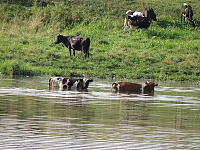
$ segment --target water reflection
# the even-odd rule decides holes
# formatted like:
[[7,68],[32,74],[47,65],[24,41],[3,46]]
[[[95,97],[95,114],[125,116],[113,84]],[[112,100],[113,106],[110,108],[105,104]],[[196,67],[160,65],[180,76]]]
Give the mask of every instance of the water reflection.
[[[88,89],[88,92],[70,91],[49,91],[48,86],[48,77],[35,77],[27,78],[19,77],[13,78],[5,77],[1,77],[0,82],[0,149],[134,149],[200,149],[200,128],[199,124],[200,120],[200,96],[199,92],[200,88],[198,83],[191,84],[183,83],[160,82],[158,87],[156,87],[154,96],[150,96],[122,93],[113,93],[111,90],[111,83],[114,81],[104,80],[94,80]],[[136,81],[142,83],[145,81]]]

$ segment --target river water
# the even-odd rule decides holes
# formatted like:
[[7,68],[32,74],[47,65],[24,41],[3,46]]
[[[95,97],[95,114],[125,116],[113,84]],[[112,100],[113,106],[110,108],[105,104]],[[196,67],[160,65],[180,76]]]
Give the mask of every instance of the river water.
[[[68,91],[49,91],[48,86],[48,81],[49,77],[16,77],[0,76],[0,149],[17,149],[21,150],[34,149],[73,149],[77,150],[100,149],[106,150],[119,149],[200,149],[200,83],[186,83],[167,81],[169,82],[158,82],[159,86],[155,88],[155,96],[150,96],[121,93],[114,93],[111,89],[111,84],[115,80],[106,80],[96,79],[89,85],[88,92]],[[128,80],[144,84],[145,80]]]

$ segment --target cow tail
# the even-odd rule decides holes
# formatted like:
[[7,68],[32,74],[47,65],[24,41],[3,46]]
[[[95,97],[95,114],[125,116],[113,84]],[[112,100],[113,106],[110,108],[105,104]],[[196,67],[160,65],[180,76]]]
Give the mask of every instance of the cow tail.
[[90,44],[90,40],[89,38],[88,50],[88,59],[89,57],[89,50]]
[[86,57],[89,57],[89,52],[90,42],[90,38],[87,38],[86,43],[89,43],[87,44],[86,44],[85,51],[86,49],[85,53]]

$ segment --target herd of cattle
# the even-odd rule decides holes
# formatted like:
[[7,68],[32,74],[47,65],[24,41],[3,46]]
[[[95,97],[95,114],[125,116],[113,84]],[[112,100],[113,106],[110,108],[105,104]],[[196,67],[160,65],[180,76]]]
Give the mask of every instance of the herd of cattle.
[[[128,10],[125,15],[124,30],[124,34],[126,31],[128,27],[131,35],[132,33],[132,26],[134,26],[140,30],[143,29],[147,29],[149,28],[151,23],[152,23],[152,20],[157,21],[156,15],[153,9],[154,8],[148,7],[141,12]],[[89,55],[90,39],[91,38],[79,36],[64,36],[59,34],[55,43],[56,44],[62,43],[69,49],[70,57],[71,55],[71,49],[73,49],[73,54],[75,57],[75,50],[79,50],[84,53],[84,57],[85,59],[90,56]],[[182,23],[182,18],[184,18],[184,22],[188,19],[191,26],[193,26],[195,29],[195,22],[196,22],[193,18],[193,11],[191,6],[186,3],[184,3],[181,8],[181,21]]]
[[[146,8],[141,12],[135,11],[130,10],[126,12],[124,26],[124,34],[129,26],[130,33],[132,34],[132,26],[134,26],[139,29],[144,29],[142,28],[148,29],[153,19],[153,21],[157,21],[156,15],[153,9],[153,8],[150,7]],[[49,81],[49,89],[51,90],[56,89],[63,90],[70,89],[74,89],[82,91],[87,90],[88,87],[90,82],[93,82],[93,80],[88,78],[76,79],[61,77],[51,77]],[[70,57],[71,55],[71,49],[73,49],[73,54],[75,57],[75,50],[79,50],[84,53],[85,58],[89,57],[90,38],[86,37],[78,36],[64,36],[59,34],[55,43],[56,44],[62,43],[69,49]],[[154,87],[159,85],[153,82],[148,82],[147,81],[145,85],[129,82],[113,82],[112,86],[116,93],[117,92],[127,92],[145,94],[149,94],[153,95],[154,93]],[[191,6],[185,3],[184,3],[181,8],[181,23],[183,18],[184,18],[184,22],[188,19],[191,26],[195,27],[195,21],[193,18],[193,11]]]
[[[89,78],[83,77],[85,78],[78,79],[62,77],[51,77],[49,80],[49,89],[52,90],[74,90],[83,91],[87,91],[88,85],[89,87],[90,82],[93,82],[93,80]],[[112,88],[113,88],[115,92],[125,92],[132,93],[143,94],[154,95],[154,87],[157,86],[158,86],[158,84],[153,82],[149,82],[147,81],[144,85],[131,82],[115,82],[112,84]]]
[[[134,26],[138,28],[138,29],[142,29],[143,28],[147,29],[149,28],[151,23],[152,23],[152,20],[157,21],[156,15],[153,9],[154,8],[149,7],[144,9],[143,10],[142,12],[132,11],[130,10],[126,12],[125,20],[124,25],[124,34],[129,26],[130,30],[130,34],[132,34],[132,26]],[[193,26],[195,29],[195,25],[196,21],[193,18],[193,11],[191,6],[186,3],[184,3],[181,8],[181,22],[182,24],[182,19],[184,16],[184,22],[188,19],[191,26]]]

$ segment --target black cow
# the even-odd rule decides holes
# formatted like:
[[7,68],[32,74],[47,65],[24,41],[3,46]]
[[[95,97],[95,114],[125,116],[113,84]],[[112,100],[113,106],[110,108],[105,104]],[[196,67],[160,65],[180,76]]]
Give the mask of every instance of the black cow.
[[154,8],[148,7],[144,9],[143,10],[142,12],[144,16],[145,17],[149,18],[152,23],[152,20],[157,21],[156,15],[153,9]]
[[188,17],[188,19],[190,24],[190,25],[195,28],[195,24],[196,22],[193,18],[193,11],[191,6],[186,3],[184,3],[181,8],[181,24],[182,22],[182,17],[184,17],[184,23]]
[[71,57],[71,49],[73,49],[73,54],[75,57],[75,50],[80,50],[84,52],[84,56],[85,58],[89,57],[89,52],[90,42],[90,38],[79,36],[64,36],[59,34],[57,37],[57,39],[55,43],[56,44],[62,43],[69,49],[70,55]]

